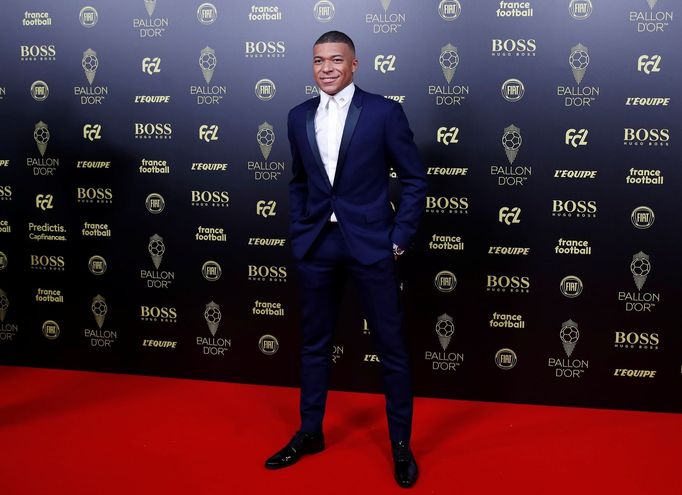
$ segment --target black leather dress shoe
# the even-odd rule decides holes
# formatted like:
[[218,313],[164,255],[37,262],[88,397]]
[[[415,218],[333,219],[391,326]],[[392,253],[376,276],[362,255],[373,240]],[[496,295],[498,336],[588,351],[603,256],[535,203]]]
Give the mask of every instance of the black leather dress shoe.
[[409,446],[409,442],[401,441],[399,442],[392,442],[392,450],[395,470],[394,471],[394,476],[397,483],[400,487],[408,488],[414,485],[418,477],[418,467]]
[[290,466],[297,462],[302,455],[319,453],[325,449],[324,437],[322,433],[309,433],[298,431],[285,447],[266,460],[265,465],[266,469],[278,469]]

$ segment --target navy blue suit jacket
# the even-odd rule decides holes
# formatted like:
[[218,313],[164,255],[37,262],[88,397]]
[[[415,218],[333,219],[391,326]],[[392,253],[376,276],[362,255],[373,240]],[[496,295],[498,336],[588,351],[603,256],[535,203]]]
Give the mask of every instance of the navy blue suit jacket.
[[[425,169],[413,140],[413,136],[401,105],[382,96],[365,92],[356,86],[343,131],[333,187],[324,168],[316,141],[314,118],[321,98],[313,98],[293,108],[288,115],[288,134],[291,147],[293,176],[290,182],[290,222],[291,242],[295,258],[300,260],[305,256],[333,211],[337,218],[351,255],[363,264],[369,265],[392,255],[392,243],[406,249],[413,239],[425,207],[427,184]],[[391,166],[397,174],[401,185],[401,196],[398,210],[394,213],[389,201],[389,173]]]

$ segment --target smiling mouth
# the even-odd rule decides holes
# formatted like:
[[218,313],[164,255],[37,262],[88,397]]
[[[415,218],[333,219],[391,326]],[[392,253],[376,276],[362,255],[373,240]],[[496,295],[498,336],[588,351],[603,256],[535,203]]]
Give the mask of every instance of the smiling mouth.
[[336,81],[338,78],[338,76],[324,76],[319,78],[324,83],[330,83]]

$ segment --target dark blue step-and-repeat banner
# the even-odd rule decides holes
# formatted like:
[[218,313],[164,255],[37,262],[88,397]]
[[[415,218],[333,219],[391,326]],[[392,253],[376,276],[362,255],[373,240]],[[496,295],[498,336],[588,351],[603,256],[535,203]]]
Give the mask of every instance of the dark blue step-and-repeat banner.
[[[292,170],[285,121],[289,108],[318,94],[312,75],[312,43],[323,31],[344,30],[355,40],[360,64],[356,84],[402,103],[426,165],[430,183],[424,220],[413,247],[400,263],[416,393],[420,396],[682,412],[679,392],[682,379],[680,216],[680,112],[675,110],[682,85],[680,3],[673,0],[533,0],[522,2],[483,0],[216,0],[212,2],[159,0],[85,1],[12,0],[3,3],[0,19],[0,363],[147,374],[281,385],[298,383],[298,280],[289,250],[287,181]],[[347,390],[380,391],[380,361],[370,346],[370,333],[351,285],[345,298],[334,349],[334,387]]]

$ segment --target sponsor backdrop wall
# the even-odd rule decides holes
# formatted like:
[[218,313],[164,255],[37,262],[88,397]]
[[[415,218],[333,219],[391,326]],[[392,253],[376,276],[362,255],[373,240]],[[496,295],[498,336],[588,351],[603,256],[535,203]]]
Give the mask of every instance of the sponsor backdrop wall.
[[[671,411],[681,411],[682,334],[679,321],[680,273],[680,114],[675,108],[681,88],[679,3],[672,0],[533,0],[526,2],[455,0],[212,1],[129,0],[121,1],[4,1],[0,34],[0,363],[140,373],[280,385],[298,384],[298,277],[289,251],[287,183],[291,165],[286,129],[287,109],[318,94],[311,72],[311,44],[323,31],[340,28],[356,40],[360,64],[357,85],[403,104],[428,170],[430,185],[422,229],[401,265],[416,393],[436,397]],[[349,390],[380,391],[379,361],[355,294],[349,288],[334,350],[334,387]]]

